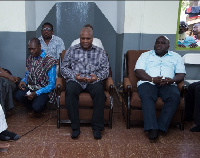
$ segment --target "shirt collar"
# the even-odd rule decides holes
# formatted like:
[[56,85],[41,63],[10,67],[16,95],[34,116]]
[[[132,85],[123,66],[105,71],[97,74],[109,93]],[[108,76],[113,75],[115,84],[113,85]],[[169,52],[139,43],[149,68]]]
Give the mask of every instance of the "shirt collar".
[[[81,47],[80,42],[79,44],[75,45],[75,49],[80,49],[85,50]],[[88,50],[86,51],[89,51],[93,49],[97,49],[96,48],[92,43],[92,47]]]
[[[50,41],[54,39],[54,35],[52,35],[52,37]],[[41,34],[41,38],[44,42],[43,36]]]
[[35,58],[37,61],[40,57],[45,58],[46,54],[44,50],[42,48],[42,54],[41,52],[40,56],[35,57]]
[[[168,52],[163,56],[170,55],[171,57],[172,53],[172,52],[168,50]],[[154,49],[151,53],[154,57],[156,54]]]
[[186,34],[185,32],[181,34],[178,34],[178,39],[181,40],[185,40]]

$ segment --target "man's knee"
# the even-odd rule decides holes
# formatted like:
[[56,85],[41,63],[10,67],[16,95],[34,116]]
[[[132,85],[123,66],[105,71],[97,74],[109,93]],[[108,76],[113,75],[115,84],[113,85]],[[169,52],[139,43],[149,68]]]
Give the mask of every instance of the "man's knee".
[[76,95],[80,93],[79,91],[81,91],[79,89],[80,85],[78,83],[71,81],[67,83],[66,86],[65,91],[65,95],[71,95],[69,96],[73,95],[71,96]]
[[180,93],[169,93],[171,94],[167,97],[167,101],[170,102],[171,102],[175,104],[179,105],[180,101]]
[[22,100],[26,98],[24,97],[26,97],[24,92],[22,90],[18,90],[14,95],[14,96],[17,101],[21,101]]

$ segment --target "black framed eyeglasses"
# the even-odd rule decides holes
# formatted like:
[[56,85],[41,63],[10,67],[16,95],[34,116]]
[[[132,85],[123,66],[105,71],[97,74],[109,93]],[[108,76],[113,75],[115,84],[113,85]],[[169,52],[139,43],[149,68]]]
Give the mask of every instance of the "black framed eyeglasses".
[[51,31],[52,29],[48,27],[46,27],[41,29],[44,31]]
[[179,27],[183,27],[186,28],[188,26],[186,25],[182,24],[184,25],[179,25]]

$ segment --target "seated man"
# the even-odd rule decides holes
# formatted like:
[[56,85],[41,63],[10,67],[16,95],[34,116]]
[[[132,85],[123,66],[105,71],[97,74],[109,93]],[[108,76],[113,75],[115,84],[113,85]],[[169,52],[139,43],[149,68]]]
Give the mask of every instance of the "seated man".
[[178,42],[178,47],[182,47],[185,48],[187,46],[191,48],[194,48],[198,46],[196,43],[196,42],[193,37],[189,36],[186,35],[186,31],[188,30],[188,24],[184,21],[180,21],[179,30],[178,39],[179,37]]
[[[142,107],[144,122],[144,131],[148,131],[149,140],[154,140],[158,138],[159,130],[163,132],[167,132],[170,122],[174,114],[175,113],[180,102],[180,93],[176,85],[176,83],[180,82],[184,80],[185,73],[185,68],[184,63],[182,57],[178,54],[174,52],[168,50],[170,46],[169,43],[169,39],[165,36],[161,36],[156,39],[156,41],[154,46],[154,50],[149,51],[141,54],[136,63],[135,70],[136,75],[139,80],[137,84],[137,88],[139,96],[142,102]],[[160,116],[157,121],[156,115],[155,105],[158,95],[164,103],[164,107],[163,105]]]
[[10,109],[14,107],[13,98],[13,93],[16,89],[16,83],[18,82],[18,78],[14,76],[12,76],[12,74],[8,71],[0,67],[0,89],[1,91],[0,96],[2,100],[1,101],[1,105],[3,109],[5,114],[6,114],[6,112]]
[[185,120],[189,121],[194,120],[194,122],[195,126],[189,130],[192,132],[200,132],[200,97],[199,99],[200,93],[200,82],[195,82],[193,83],[188,86],[188,90],[186,94],[185,103]]
[[34,111],[36,113],[41,113],[45,108],[46,104],[49,100],[53,102],[55,101],[55,95],[54,90],[56,82],[56,60],[52,57],[48,55],[46,55],[45,51],[41,50],[41,45],[39,39],[35,38],[32,38],[28,43],[28,48],[31,54],[28,58],[26,63],[27,71],[24,79],[22,79],[18,86],[19,88],[15,95],[15,98],[19,101],[25,104],[29,109]]
[[93,103],[94,107],[93,106],[92,128],[95,139],[101,139],[101,131],[104,130],[104,107],[106,99],[106,96],[104,92],[103,80],[108,77],[109,73],[109,64],[107,56],[104,50],[99,47],[92,45],[93,37],[93,30],[88,27],[83,27],[80,33],[80,45],[71,46],[67,51],[62,62],[61,69],[61,74],[66,80],[66,90],[65,94],[66,94],[65,98],[66,104],[68,111],[69,118],[71,122],[71,127],[73,131],[71,138],[73,139],[77,138],[80,134],[80,124],[78,107],[79,101],[79,94],[84,91],[89,93],[93,99]]
[[[15,140],[19,139],[19,135],[16,134],[7,130],[6,130],[8,126],[7,125],[3,109],[2,108],[1,103],[0,106],[0,140],[4,141],[11,140]],[[9,145],[7,144],[3,144],[5,145],[0,145],[0,149],[4,147],[7,148],[5,147],[9,147]],[[0,97],[0,103],[1,101],[1,95]],[[1,93],[1,89],[0,91]]]
[[[100,39],[96,38],[93,38],[93,40],[92,44],[103,49],[104,51],[104,48]],[[71,45],[72,46],[76,45],[80,43],[80,38],[79,38],[75,40],[74,40]],[[92,29],[93,31],[93,26],[89,24],[85,24],[87,25],[84,25],[84,27],[88,27]]]
[[45,53],[55,58],[54,59],[58,60],[56,61],[58,62],[60,52],[61,54],[64,49],[65,51],[65,46],[63,41],[60,37],[53,35],[53,25],[50,23],[47,22],[42,25],[41,34],[43,35],[38,38],[39,39],[41,44],[41,48],[45,51]]

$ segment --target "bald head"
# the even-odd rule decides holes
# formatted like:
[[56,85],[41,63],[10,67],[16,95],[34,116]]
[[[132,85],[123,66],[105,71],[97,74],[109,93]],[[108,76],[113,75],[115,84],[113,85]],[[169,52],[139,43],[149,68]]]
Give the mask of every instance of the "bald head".
[[32,38],[28,43],[28,48],[32,56],[36,57],[40,55],[42,53],[41,49],[41,45],[39,39],[37,38]]
[[80,35],[80,37],[82,33],[85,32],[89,32],[89,33],[93,38],[93,30],[89,27],[83,27],[81,30]]

